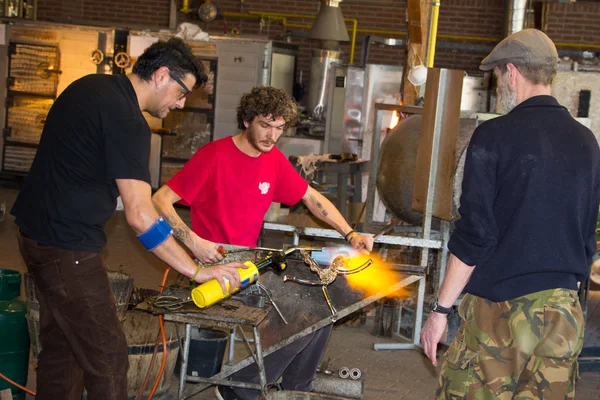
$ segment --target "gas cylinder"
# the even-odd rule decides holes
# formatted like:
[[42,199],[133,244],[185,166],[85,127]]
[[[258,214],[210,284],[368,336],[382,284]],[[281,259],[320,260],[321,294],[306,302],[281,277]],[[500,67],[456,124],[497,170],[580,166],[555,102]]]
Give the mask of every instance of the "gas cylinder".
[[[224,294],[220,285],[216,278],[200,285],[192,290],[191,295],[193,302],[200,308],[204,308],[209,307],[222,300],[231,296],[231,293]],[[247,267],[246,269],[238,268],[240,276],[240,281],[241,287],[234,290],[233,293],[236,293],[240,290],[254,283],[258,280],[259,270],[257,266],[250,261],[243,262]],[[229,283],[227,282],[226,287],[229,292]]]
[[[27,381],[29,353],[29,337],[26,318],[26,304],[16,298],[20,295],[21,274],[19,271],[4,269],[0,269],[0,373],[24,387]],[[13,400],[25,400],[25,393],[2,379],[0,379],[0,391],[8,388],[12,390]]]

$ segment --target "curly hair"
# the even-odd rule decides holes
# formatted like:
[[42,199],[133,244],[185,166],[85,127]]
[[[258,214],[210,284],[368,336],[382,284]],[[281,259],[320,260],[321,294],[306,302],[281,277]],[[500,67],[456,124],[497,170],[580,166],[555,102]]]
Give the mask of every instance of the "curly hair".
[[243,130],[245,127],[244,122],[250,123],[258,116],[269,116],[275,119],[282,117],[286,123],[284,127],[284,131],[293,126],[297,123],[297,107],[295,101],[286,93],[282,90],[273,87],[261,86],[255,86],[250,92],[243,95],[237,108],[237,114],[238,128]]
[[148,47],[135,63],[133,67],[132,72],[137,75],[144,81],[150,81],[154,72],[161,67],[165,66],[179,78],[183,79],[186,74],[191,73],[196,79],[196,83],[194,87],[197,88],[208,81],[208,77],[201,62],[194,56],[190,47],[182,40],[178,38],[172,38],[167,41],[160,41],[155,43]]

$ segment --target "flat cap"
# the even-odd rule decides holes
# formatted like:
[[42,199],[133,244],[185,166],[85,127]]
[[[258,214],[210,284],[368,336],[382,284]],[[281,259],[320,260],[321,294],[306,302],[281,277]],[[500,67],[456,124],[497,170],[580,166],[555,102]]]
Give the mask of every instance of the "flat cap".
[[481,62],[480,69],[485,71],[493,69],[495,66],[504,64],[511,63],[517,66],[538,67],[551,67],[556,66],[558,59],[558,54],[555,46],[551,39],[542,31],[534,29],[526,29],[508,36],[499,43],[485,59]]

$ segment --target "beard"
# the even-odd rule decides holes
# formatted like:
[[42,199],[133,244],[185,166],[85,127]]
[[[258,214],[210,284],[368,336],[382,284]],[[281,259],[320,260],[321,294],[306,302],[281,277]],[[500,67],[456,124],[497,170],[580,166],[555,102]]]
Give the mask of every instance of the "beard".
[[500,102],[501,108],[501,112],[504,114],[508,114],[517,104],[517,96],[516,92],[510,90],[508,82],[508,74],[502,74],[501,78],[498,83],[498,94]]
[[271,151],[277,142],[278,141],[274,141],[267,139],[259,140],[256,133],[252,127],[253,126],[249,126],[246,131],[248,141],[253,148],[263,153],[267,153]]

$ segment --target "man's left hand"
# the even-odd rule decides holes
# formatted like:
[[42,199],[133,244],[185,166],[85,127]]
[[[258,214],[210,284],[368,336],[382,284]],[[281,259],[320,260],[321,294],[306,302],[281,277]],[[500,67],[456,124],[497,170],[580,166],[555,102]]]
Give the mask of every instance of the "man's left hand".
[[437,365],[437,346],[447,326],[447,315],[442,314],[435,312],[431,312],[427,320],[420,333],[421,339],[425,353],[435,367]]
[[374,240],[372,236],[368,236],[359,234],[356,234],[350,241],[351,246],[356,249],[363,252],[370,253],[373,248]]

